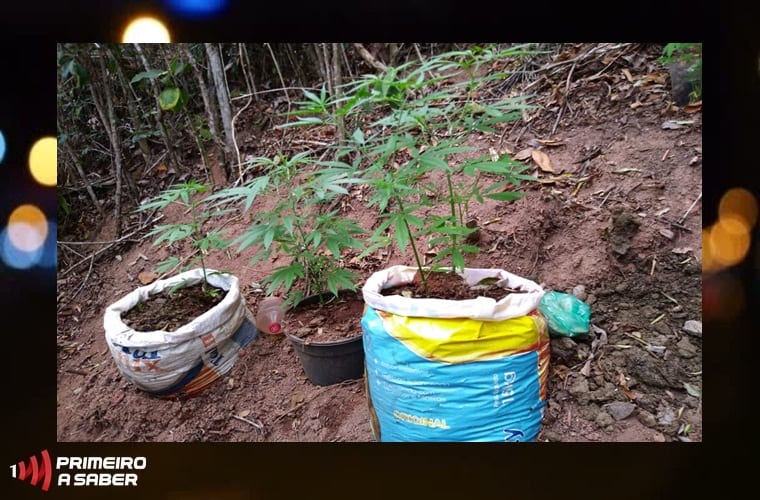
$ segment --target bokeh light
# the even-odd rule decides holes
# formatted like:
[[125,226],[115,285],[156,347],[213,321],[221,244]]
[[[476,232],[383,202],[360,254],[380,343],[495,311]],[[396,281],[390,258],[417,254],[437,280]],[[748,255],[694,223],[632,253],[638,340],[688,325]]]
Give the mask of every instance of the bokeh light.
[[752,230],[757,222],[758,214],[758,205],[755,195],[743,188],[733,188],[726,191],[721,198],[718,209],[718,221],[711,226],[703,229],[702,236],[703,244],[702,253],[703,257],[702,266],[703,273],[710,273],[739,264],[747,258],[751,244]]
[[44,243],[47,237],[48,231],[48,224],[44,214],[39,208],[31,204],[25,204],[17,207],[10,215],[8,221],[7,233],[10,243],[19,250],[25,252],[33,252],[38,250]]
[[5,228],[0,233],[0,258],[6,266],[17,269],[27,269],[32,267],[38,263],[43,252],[43,248],[41,244],[36,250],[30,251],[24,251],[16,247],[9,237],[9,228]]
[[757,201],[753,194],[743,188],[733,188],[726,191],[722,197],[719,206],[719,218],[722,219],[731,217],[744,224],[746,231],[752,230],[757,220],[758,212],[758,206]]
[[48,228],[49,226],[48,234],[43,246],[42,253],[39,259],[38,265],[45,268],[56,268],[57,264],[57,223],[48,220]]
[[6,143],[4,135],[1,129],[0,132],[0,163],[2,163],[5,154],[6,148]]
[[29,169],[34,179],[39,183],[45,186],[56,186],[57,182],[57,140],[53,137],[44,137],[35,142],[30,151],[29,156]]
[[123,43],[170,43],[170,38],[169,31],[163,23],[155,18],[147,17],[142,17],[134,20],[128,25],[124,32],[122,39]]
[[710,249],[712,253],[712,259],[720,266],[733,266],[743,261],[748,252],[750,243],[750,237],[740,221],[734,218],[721,218],[712,228],[710,232]]
[[716,270],[718,266],[713,256],[713,248],[712,248],[710,235],[713,227],[708,227],[702,229],[702,273],[710,273]]
[[227,0],[165,0],[169,7],[175,13],[191,17],[198,17],[207,16],[220,13],[227,5]]
[[703,298],[702,302],[703,310],[703,317],[707,320],[729,321],[737,317],[746,307],[746,300],[745,291],[739,279],[729,273],[718,273],[706,278],[703,282]]

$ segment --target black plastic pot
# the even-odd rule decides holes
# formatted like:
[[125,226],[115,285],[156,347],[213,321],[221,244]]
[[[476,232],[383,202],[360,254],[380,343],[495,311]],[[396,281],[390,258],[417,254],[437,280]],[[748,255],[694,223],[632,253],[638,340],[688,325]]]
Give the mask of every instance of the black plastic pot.
[[[330,342],[311,342],[286,332],[288,338],[298,355],[308,379],[316,385],[325,386],[335,384],[347,380],[363,378],[364,369],[364,351],[361,330],[356,337]],[[328,291],[322,294],[310,296],[299,302],[294,308],[318,303],[322,300],[328,300],[334,295]]]

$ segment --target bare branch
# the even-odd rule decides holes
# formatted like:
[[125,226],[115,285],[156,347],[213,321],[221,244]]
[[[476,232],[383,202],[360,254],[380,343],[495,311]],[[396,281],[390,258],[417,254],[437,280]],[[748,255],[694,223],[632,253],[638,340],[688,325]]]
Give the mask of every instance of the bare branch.
[[354,46],[358,52],[361,57],[369,64],[376,69],[381,72],[387,71],[387,66],[382,63],[369,53],[365,47],[360,43],[353,43]]

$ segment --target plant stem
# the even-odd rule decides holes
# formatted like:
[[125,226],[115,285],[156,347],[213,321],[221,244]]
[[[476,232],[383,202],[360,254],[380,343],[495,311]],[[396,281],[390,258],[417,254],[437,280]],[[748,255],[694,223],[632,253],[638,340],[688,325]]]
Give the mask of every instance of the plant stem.
[[[406,218],[405,217],[404,221],[407,231],[417,266],[420,277],[422,282],[425,295],[429,294],[428,293],[427,281],[425,273],[423,271],[423,266],[418,253],[411,228]],[[403,212],[404,210],[403,204],[400,197],[396,196],[396,199],[399,205],[400,210]]]
[[[190,207],[193,221],[194,231],[196,234],[200,235],[202,228],[202,221],[199,220],[196,210],[199,203],[195,201],[190,201]],[[201,264],[203,275],[203,279],[201,283],[201,287],[204,294],[205,294],[207,290],[206,286],[207,280],[207,274],[203,252],[203,249],[199,247],[198,249],[199,253],[199,257]]]
[[[455,225],[457,222],[457,217],[455,203],[455,194],[452,183],[451,178],[451,173],[447,168],[446,174],[447,182],[449,193],[449,198],[451,213]],[[456,251],[457,241],[457,237],[454,233],[452,236],[451,234],[452,250],[452,260],[451,262],[453,271],[454,265],[453,256]]]

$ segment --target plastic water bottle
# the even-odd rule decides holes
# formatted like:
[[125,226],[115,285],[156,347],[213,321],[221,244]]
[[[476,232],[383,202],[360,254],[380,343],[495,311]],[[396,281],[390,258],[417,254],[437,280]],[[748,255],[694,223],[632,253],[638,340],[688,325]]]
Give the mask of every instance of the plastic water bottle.
[[284,316],[283,299],[278,297],[271,296],[265,298],[260,302],[256,318],[256,326],[260,331],[272,334],[277,334],[281,333],[282,327],[281,323]]

